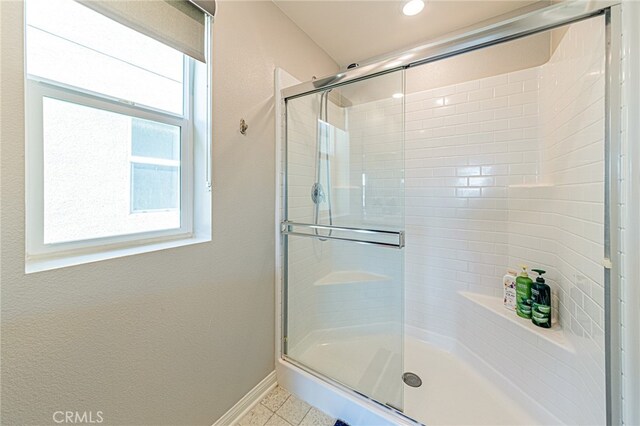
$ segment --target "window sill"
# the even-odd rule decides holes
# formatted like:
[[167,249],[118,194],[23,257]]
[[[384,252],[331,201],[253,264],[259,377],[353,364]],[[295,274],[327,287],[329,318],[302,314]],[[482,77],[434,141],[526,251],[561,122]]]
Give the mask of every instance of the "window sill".
[[29,274],[85,264],[111,259],[152,252],[180,247],[184,246],[210,242],[211,240],[210,236],[197,236],[192,237],[168,240],[141,245],[121,247],[123,246],[97,252],[95,251],[76,252],[72,254],[66,254],[58,256],[40,256],[28,258],[25,263],[25,273]]

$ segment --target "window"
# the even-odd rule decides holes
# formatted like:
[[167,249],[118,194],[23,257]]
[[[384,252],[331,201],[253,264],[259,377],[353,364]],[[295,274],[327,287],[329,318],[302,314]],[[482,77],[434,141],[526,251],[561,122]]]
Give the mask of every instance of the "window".
[[[209,96],[201,95],[208,92],[208,66],[184,53],[72,0],[26,0],[27,214],[27,260],[45,256],[63,256],[78,252],[92,252],[171,239],[194,237],[194,205],[201,189],[208,189]],[[196,151],[205,153],[194,160]],[[164,2],[144,2],[152,5]]]
[[146,120],[134,119],[132,123],[131,154],[131,211],[141,213],[153,211],[167,211],[178,212],[180,207],[180,127],[167,125]]

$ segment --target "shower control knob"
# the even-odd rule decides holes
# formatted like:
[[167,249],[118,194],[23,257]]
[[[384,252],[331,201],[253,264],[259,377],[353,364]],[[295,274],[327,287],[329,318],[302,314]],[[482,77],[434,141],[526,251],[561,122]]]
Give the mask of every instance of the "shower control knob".
[[323,202],[325,198],[325,195],[324,190],[321,184],[317,182],[313,184],[311,191],[311,198],[314,204],[319,204]]

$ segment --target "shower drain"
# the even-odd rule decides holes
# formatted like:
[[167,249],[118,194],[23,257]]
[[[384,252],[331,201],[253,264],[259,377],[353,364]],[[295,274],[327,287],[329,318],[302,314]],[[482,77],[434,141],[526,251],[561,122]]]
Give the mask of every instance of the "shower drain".
[[407,372],[403,374],[402,378],[405,384],[412,387],[419,387],[422,385],[422,381],[420,377],[417,374],[409,372]]

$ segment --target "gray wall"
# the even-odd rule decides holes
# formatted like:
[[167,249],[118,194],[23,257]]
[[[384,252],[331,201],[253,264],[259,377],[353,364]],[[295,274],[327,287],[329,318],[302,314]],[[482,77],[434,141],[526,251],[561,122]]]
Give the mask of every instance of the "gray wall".
[[[52,413],[57,410],[103,411],[104,424],[211,424],[274,368],[274,134],[273,69],[279,65],[301,80],[338,71],[336,64],[270,2],[220,2],[214,33],[213,242],[28,275],[24,275],[24,170],[22,2],[3,0],[0,4],[1,60],[0,116],[1,122],[1,190],[2,424],[52,424]],[[250,124],[245,138],[236,131],[241,117]]]

